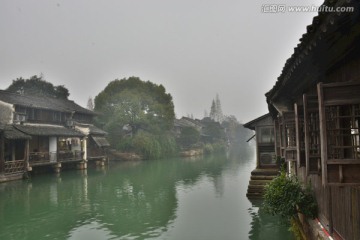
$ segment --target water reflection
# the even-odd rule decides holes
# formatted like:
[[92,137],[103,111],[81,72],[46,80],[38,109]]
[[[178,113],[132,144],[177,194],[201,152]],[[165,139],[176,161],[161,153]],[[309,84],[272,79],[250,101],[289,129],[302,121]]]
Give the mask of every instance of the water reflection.
[[265,239],[270,240],[276,240],[283,239],[290,240],[295,239],[289,230],[289,224],[282,219],[281,218],[272,216],[264,212],[262,208],[262,200],[252,200],[252,206],[249,210],[249,214],[252,216],[251,229],[249,232],[249,240],[261,240]]
[[[261,239],[262,235],[255,231],[263,231],[263,225],[259,224],[263,218],[245,197],[250,172],[254,166],[255,149],[247,147],[239,147],[229,153],[227,157],[223,155],[204,158],[184,159],[168,159],[155,161],[111,163],[110,166],[103,168],[63,172],[57,176],[53,174],[37,176],[30,180],[0,184],[0,239],[160,239],[237,239],[248,239],[249,234],[253,239]],[[249,215],[247,209],[254,209]]]

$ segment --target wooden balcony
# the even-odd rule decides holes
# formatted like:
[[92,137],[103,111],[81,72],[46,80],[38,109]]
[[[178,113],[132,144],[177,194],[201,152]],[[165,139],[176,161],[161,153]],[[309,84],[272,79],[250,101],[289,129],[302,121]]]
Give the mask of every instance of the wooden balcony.
[[58,162],[63,162],[80,161],[84,158],[83,157],[84,152],[78,150],[76,151],[68,151],[48,152],[30,152],[29,157],[29,165],[32,166],[45,165],[49,165],[54,164]]
[[58,158],[57,158],[59,162],[64,162],[77,161],[81,161],[83,158],[83,154],[85,153],[79,150],[75,150],[77,151],[59,151],[58,154]]
[[53,164],[56,163],[56,152],[30,152],[29,155],[29,164],[30,166],[43,165]]
[[25,161],[23,160],[15,160],[13,161],[5,161],[4,166],[4,174],[9,174],[7,175],[14,174],[23,173],[25,170]]

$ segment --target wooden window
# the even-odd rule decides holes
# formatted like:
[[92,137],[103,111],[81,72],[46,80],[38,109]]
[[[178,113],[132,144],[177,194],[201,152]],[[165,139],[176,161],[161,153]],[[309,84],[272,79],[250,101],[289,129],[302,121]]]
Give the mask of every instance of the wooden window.
[[54,111],[53,113],[53,117],[52,121],[55,122],[60,122],[61,121],[61,117],[60,112],[58,112]]
[[339,185],[360,184],[360,157],[359,150],[360,146],[359,141],[360,98],[360,83],[350,82],[346,83],[318,84],[319,112],[321,144],[321,151],[323,174],[323,184]]
[[296,128],[295,113],[293,112],[284,112],[282,116],[282,117],[279,118],[280,140],[281,146],[280,148],[281,152],[281,156],[285,158],[286,161],[296,162],[297,160],[297,155],[296,134]]
[[305,144],[306,173],[307,175],[314,174],[320,174],[321,170],[321,166],[320,137],[319,109],[318,104],[318,99],[317,95],[311,95],[303,94],[304,114],[304,122]]
[[273,126],[269,127],[260,127],[259,130],[260,130],[259,133],[260,134],[259,143],[269,143],[274,144],[274,139],[275,141],[274,134],[274,130]]
[[296,140],[296,152],[297,156],[296,157],[297,161],[297,165],[300,167],[305,167],[306,165],[305,150],[305,142],[304,123],[304,117],[303,106],[296,103],[294,104],[295,118]]

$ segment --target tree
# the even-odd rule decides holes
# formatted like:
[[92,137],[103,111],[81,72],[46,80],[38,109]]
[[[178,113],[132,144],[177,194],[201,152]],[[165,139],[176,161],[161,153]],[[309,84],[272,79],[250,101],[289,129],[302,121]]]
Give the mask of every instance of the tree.
[[204,111],[204,118],[209,117],[209,115],[206,109]]
[[216,112],[215,113],[215,121],[217,121],[221,123],[222,122],[224,118],[221,106],[221,102],[220,101],[219,96],[220,95],[216,94],[215,105]]
[[210,111],[210,116],[209,114],[210,119],[215,120],[216,116],[216,109],[215,100],[213,99]]
[[42,74],[41,74],[39,78],[36,74],[28,79],[25,79],[21,77],[16,79],[17,80],[13,80],[12,84],[6,89],[7,91],[14,92],[27,95],[34,95],[36,96],[58,98],[67,99],[69,95],[69,92],[67,88],[63,85],[55,86],[51,83],[43,79],[44,78]]
[[135,134],[141,129],[144,131],[154,134],[160,134],[172,128],[175,116],[172,96],[166,92],[164,87],[153,83],[149,81],[145,82],[136,77],[131,77],[127,79],[115,80],[109,83],[106,88],[95,97],[95,111],[101,113],[97,120],[98,125],[105,128],[109,133],[111,141],[118,141],[119,133],[124,125],[129,124]]
[[192,127],[184,127],[181,132],[180,136],[178,140],[181,145],[187,147],[188,147],[199,142],[200,138],[200,133],[196,128]]
[[90,97],[88,98],[87,107],[88,109],[93,111],[94,110],[94,106],[92,97]]

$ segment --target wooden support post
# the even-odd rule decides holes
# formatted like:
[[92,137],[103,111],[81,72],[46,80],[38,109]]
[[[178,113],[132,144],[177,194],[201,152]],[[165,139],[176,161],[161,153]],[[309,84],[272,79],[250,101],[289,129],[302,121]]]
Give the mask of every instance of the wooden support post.
[[332,236],[333,232],[333,222],[332,205],[332,199],[331,186],[326,185],[328,186],[326,186],[326,191],[328,203],[328,207],[327,205],[329,215],[328,218],[329,216],[328,222],[329,220],[329,232]]
[[5,155],[4,152],[5,148],[4,147],[4,136],[5,135],[1,134],[0,139],[0,173],[3,173],[4,171],[5,158],[4,155]]
[[82,170],[87,169],[87,162],[86,161],[82,161],[78,163],[77,164],[77,168],[78,170]]
[[296,103],[295,102],[294,107],[295,128],[296,142],[296,152],[297,168],[303,167],[301,165],[300,143],[300,125],[299,121],[298,104]]
[[25,148],[25,157],[24,155],[25,163],[25,171],[32,171],[32,168],[29,163],[29,154],[30,144],[30,140],[27,139],[26,141]]
[[310,152],[309,139],[309,132],[308,113],[308,107],[307,94],[303,94],[303,107],[304,121],[304,125],[305,151],[305,160],[306,176],[309,176],[310,156]]
[[256,133],[255,137],[256,143],[256,168],[259,168],[260,164],[260,155],[259,148],[260,134],[261,128],[260,128],[256,126],[255,129],[255,133]]
[[60,173],[61,169],[61,163],[56,163],[58,164],[53,165],[54,172],[56,173]]
[[320,133],[321,150],[322,170],[322,183],[323,185],[327,185],[328,181],[327,172],[327,142],[326,123],[325,108],[324,104],[323,95],[322,82],[317,85],[318,96],[319,108],[319,113]]

